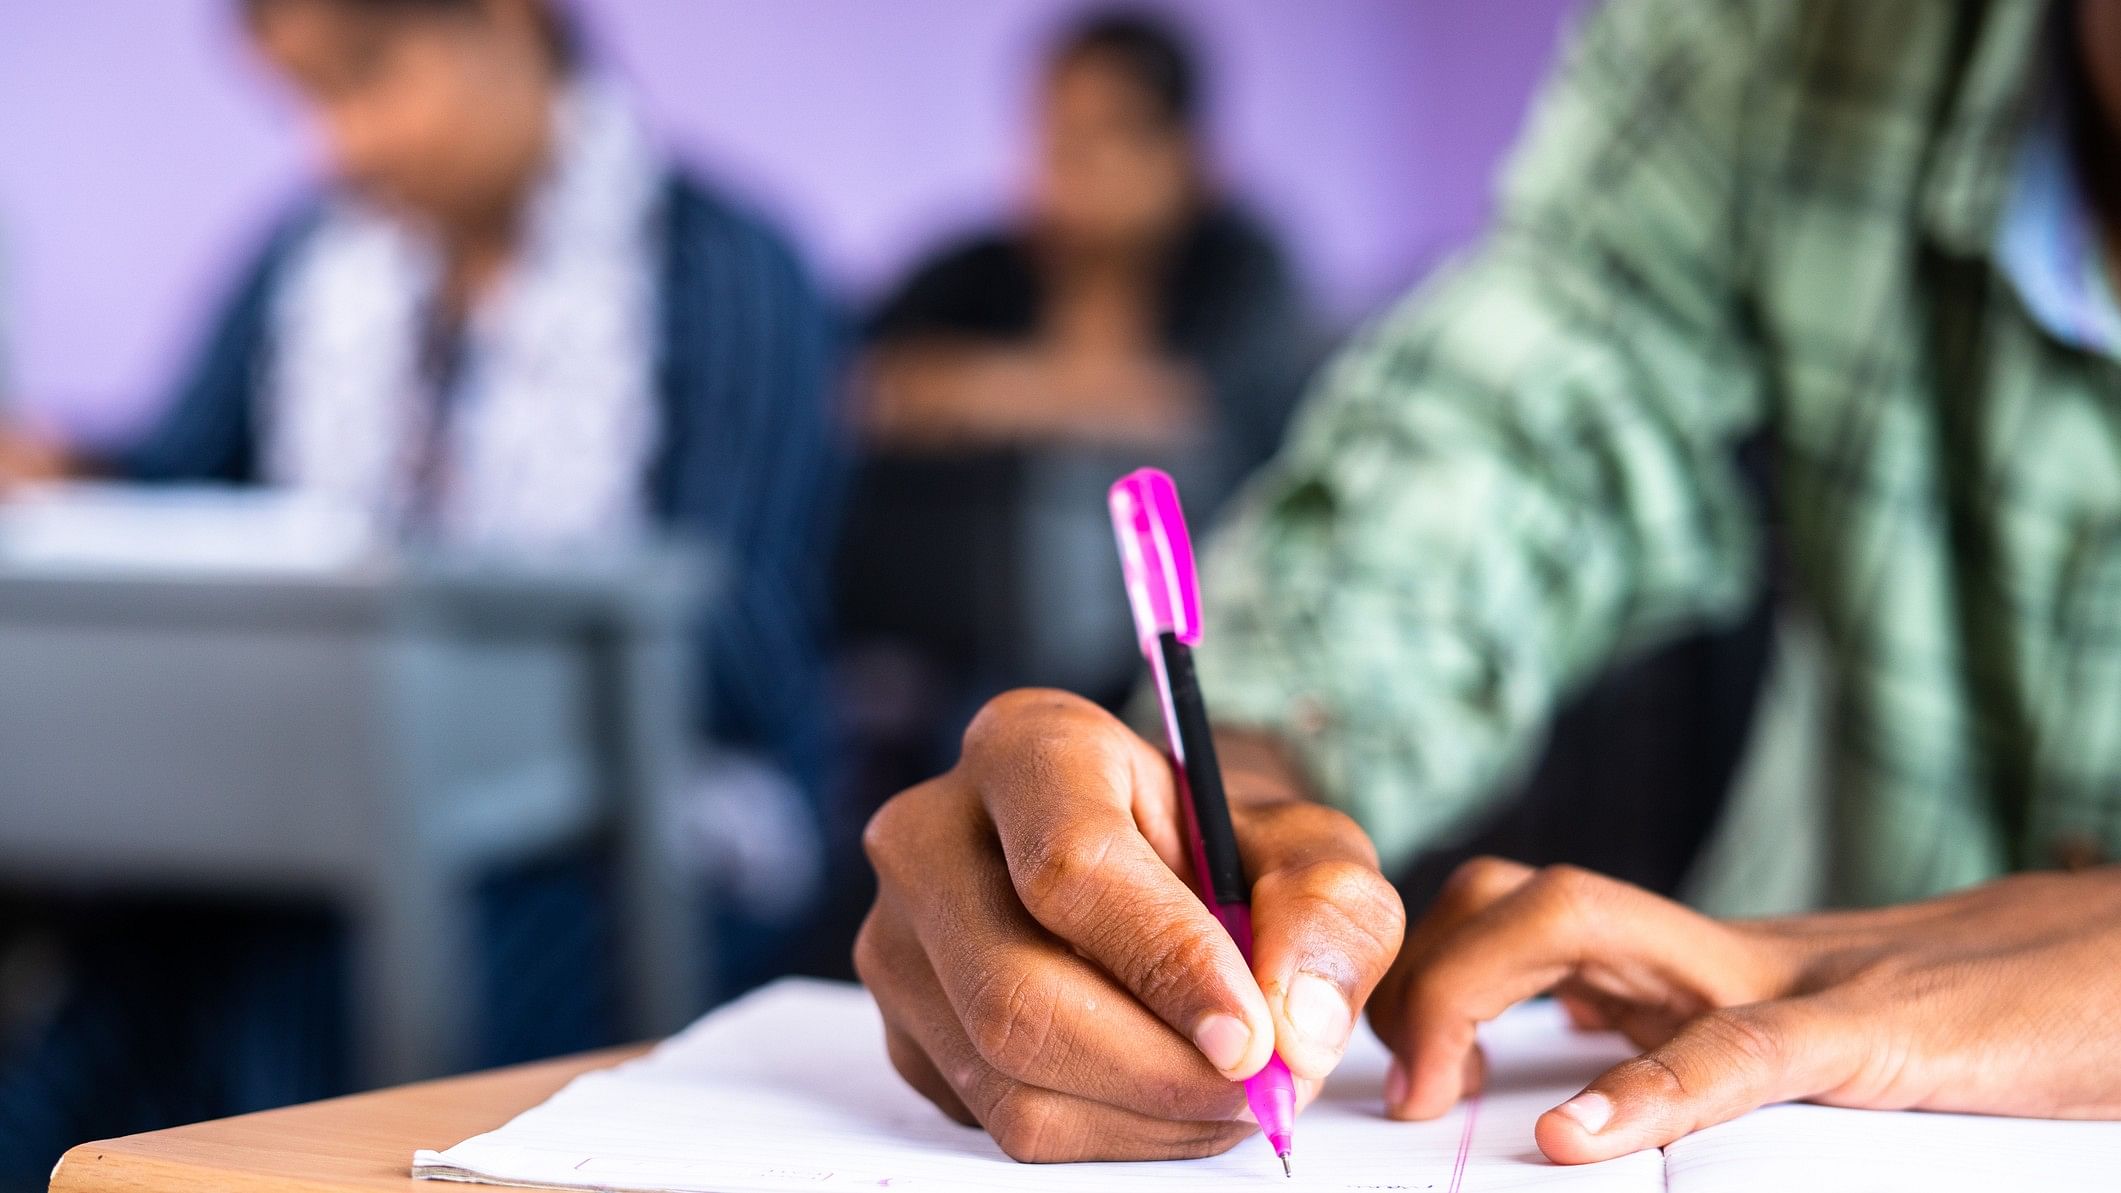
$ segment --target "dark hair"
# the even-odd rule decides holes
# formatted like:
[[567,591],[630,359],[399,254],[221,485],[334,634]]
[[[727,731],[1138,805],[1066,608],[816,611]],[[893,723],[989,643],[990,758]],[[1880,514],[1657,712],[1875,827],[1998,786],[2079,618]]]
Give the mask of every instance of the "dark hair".
[[1058,40],[1049,60],[1056,66],[1091,57],[1114,66],[1152,98],[1163,116],[1173,125],[1189,131],[1196,121],[1200,92],[1199,74],[1186,40],[1174,27],[1155,17],[1128,9],[1094,14],[1075,25]]
[[[561,75],[571,73],[580,65],[583,54],[581,33],[570,5],[563,0],[539,0],[540,32],[551,63]],[[476,9],[478,0],[331,0],[355,9],[378,13],[391,12],[410,14],[466,14]],[[262,12],[277,0],[239,0],[246,20],[254,24]]]

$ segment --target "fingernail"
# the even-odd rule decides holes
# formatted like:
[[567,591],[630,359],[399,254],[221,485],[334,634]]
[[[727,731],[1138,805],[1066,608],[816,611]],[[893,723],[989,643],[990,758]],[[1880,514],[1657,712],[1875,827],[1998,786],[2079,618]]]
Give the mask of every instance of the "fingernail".
[[1229,1071],[1242,1062],[1249,1047],[1252,1032],[1240,1019],[1224,1013],[1214,1013],[1203,1019],[1194,1032],[1193,1039],[1200,1051],[1219,1069]]
[[1285,1000],[1285,1013],[1292,1027],[1308,1041],[1337,1050],[1345,1046],[1352,1024],[1352,1012],[1337,987],[1329,981],[1312,974],[1298,973],[1291,982]]
[[1404,1103],[1409,1092],[1409,1076],[1404,1064],[1395,1058],[1391,1063],[1387,1074],[1385,1086],[1385,1099],[1388,1107],[1396,1107]]
[[1611,1120],[1613,1107],[1606,1095],[1595,1091],[1586,1091],[1558,1106],[1558,1111],[1576,1122],[1586,1133],[1597,1135]]

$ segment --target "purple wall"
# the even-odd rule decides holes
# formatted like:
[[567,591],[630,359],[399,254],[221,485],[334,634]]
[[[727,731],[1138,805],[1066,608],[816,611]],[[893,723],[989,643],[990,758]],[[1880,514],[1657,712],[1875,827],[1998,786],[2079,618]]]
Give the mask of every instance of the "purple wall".
[[[0,393],[34,414],[95,434],[143,419],[232,265],[306,169],[304,143],[293,113],[245,56],[228,0],[72,0],[0,5],[0,323],[8,348]],[[589,24],[674,138],[699,161],[775,212],[829,278],[853,294],[867,293],[950,228],[1005,207],[1017,168],[1027,68],[1043,34],[1081,0],[581,0]],[[1231,177],[1287,234],[1331,310],[1349,317],[1379,303],[1479,225],[1490,175],[1574,0],[1160,0],[1201,37],[1214,74],[1217,138]]]

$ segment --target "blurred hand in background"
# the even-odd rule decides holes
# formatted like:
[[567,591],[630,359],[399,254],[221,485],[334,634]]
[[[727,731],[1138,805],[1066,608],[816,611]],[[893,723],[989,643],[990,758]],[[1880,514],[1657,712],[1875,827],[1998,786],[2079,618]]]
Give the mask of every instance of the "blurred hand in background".
[[66,479],[77,471],[73,455],[58,438],[28,426],[0,423],[0,500],[5,500],[26,486]]

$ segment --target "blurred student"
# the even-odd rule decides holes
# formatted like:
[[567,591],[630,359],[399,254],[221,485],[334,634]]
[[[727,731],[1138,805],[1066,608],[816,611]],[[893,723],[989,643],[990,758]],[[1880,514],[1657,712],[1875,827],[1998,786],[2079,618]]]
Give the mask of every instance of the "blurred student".
[[1036,104],[1037,155],[1021,220],[949,248],[917,269],[875,315],[861,418],[870,442],[888,449],[954,449],[1071,444],[1199,450],[1210,454],[1218,487],[1228,484],[1271,454],[1315,356],[1315,333],[1286,260],[1265,230],[1217,192],[1200,125],[1203,93],[1191,52],[1176,34],[1149,17],[1114,13],[1093,18],[1062,37],[1047,61]]
[[717,812],[702,821],[741,834],[717,841],[763,901],[799,896],[816,863],[814,813],[804,802],[820,786],[822,571],[840,473],[835,450],[836,327],[793,253],[778,235],[673,161],[613,84],[588,67],[568,11],[549,0],[241,0],[254,46],[297,95],[320,131],[333,176],[272,230],[158,425],[123,450],[95,454],[18,433],[0,436],[0,482],[66,475],[274,485],[335,500],[408,541],[492,550],[566,551],[666,533],[711,544],[732,586],[708,608],[702,650]]
[[159,423],[125,449],[100,454],[0,431],[0,482],[80,472],[145,481],[212,481],[279,486],[343,502],[407,541],[485,549],[562,550],[666,533],[712,543],[736,587],[713,607],[706,635],[709,740],[750,755],[801,791],[818,782],[820,568],[838,476],[829,409],[835,383],[836,328],[794,254],[775,233],[672,161],[612,82],[586,67],[569,12],[547,0],[241,0],[256,47],[301,99],[321,134],[334,177],[272,230]]
[[880,796],[955,756],[957,727],[978,700],[1015,683],[1060,683],[1117,700],[1136,669],[1102,507],[1102,488],[1121,460],[1157,459],[1182,473],[1193,512],[1204,517],[1242,476],[1272,453],[1320,345],[1295,277],[1269,233],[1219,191],[1207,156],[1201,74],[1181,37],[1151,17],[1112,11],[1065,29],[1045,58],[1035,87],[1034,154],[1020,215],[947,248],[916,269],[873,313],[854,411],[867,454],[857,478],[838,579],[847,713],[862,739],[862,787]]
[[[1374,329],[1338,364],[1209,556],[1203,675],[1254,891],[1255,948],[1242,958],[1182,882],[1169,761],[1109,714],[1060,692],[1012,692],[975,720],[956,769],[889,802],[867,831],[883,887],[857,949],[904,1078],[956,1119],[982,1123],[1020,1159],[1146,1159],[1222,1151],[1253,1131],[1230,1084],[1278,1052],[1300,1077],[1324,1078],[1364,1013],[1395,1055],[1383,1107],[1393,1118],[1437,1119],[1482,1081],[1475,1026],[1543,990],[1645,1049],[1539,1119],[1538,1146],[1570,1164],[1652,1148],[1772,1102],[2070,1118],[2121,1118],[2121,327],[2121,5],[2105,0],[1941,5],[1924,0],[1613,0],[1596,10],[1530,124],[1487,241]],[[1757,545],[1772,530],[1830,665],[1817,794],[1829,825],[1815,915],[1721,921],[1584,870],[1471,863],[1410,930],[1384,867],[1458,832],[1490,808],[1565,693],[1645,644],[1738,616],[1762,578]],[[1735,457],[1756,436],[1771,450],[1771,506],[1756,506]],[[1740,844],[1785,859],[1809,844],[1784,821]]]
[[546,0],[241,0],[258,51],[292,85],[319,129],[335,176],[279,224],[216,323],[203,353],[158,425],[123,451],[93,457],[14,437],[17,471],[88,471],[126,478],[272,484],[337,499],[410,540],[499,548],[570,548],[666,530],[707,540],[725,553],[738,590],[720,609],[709,646],[714,740],[753,750],[791,776],[809,777],[816,764],[815,637],[819,558],[835,471],[827,417],[835,350],[834,326],[795,257],[778,236],[672,161],[613,84],[586,68],[568,13]]

